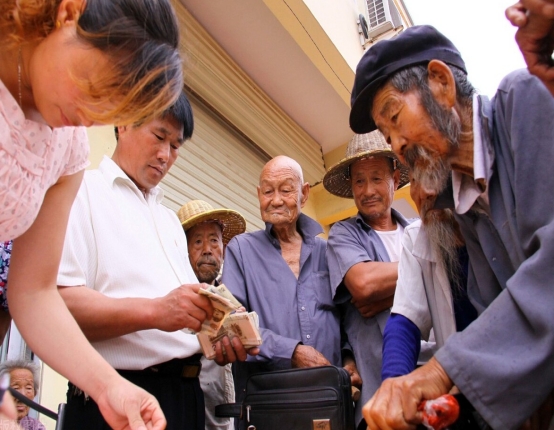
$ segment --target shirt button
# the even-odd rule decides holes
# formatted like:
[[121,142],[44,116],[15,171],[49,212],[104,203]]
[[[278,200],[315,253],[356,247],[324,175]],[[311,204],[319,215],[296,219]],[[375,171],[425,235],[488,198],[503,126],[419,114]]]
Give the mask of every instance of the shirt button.
[[304,311],[305,309],[304,305],[303,307],[302,305],[301,310]]
[[492,261],[496,261],[496,257],[494,257],[493,256]]
[[309,334],[305,337],[308,339],[310,339],[311,336]]

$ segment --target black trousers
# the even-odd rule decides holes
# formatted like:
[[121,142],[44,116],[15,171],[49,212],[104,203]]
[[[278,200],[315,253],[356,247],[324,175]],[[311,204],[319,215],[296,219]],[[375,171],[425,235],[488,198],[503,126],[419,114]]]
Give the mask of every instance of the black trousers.
[[[204,398],[197,375],[194,375],[194,365],[200,366],[200,355],[184,359],[177,359],[139,371],[117,370],[123,377],[152,394],[159,402],[167,421],[166,430],[205,430],[205,419]],[[103,418],[96,403],[90,398],[86,399],[84,394],[79,392],[73,384],[69,383],[64,419],[64,430],[110,430],[111,428]]]

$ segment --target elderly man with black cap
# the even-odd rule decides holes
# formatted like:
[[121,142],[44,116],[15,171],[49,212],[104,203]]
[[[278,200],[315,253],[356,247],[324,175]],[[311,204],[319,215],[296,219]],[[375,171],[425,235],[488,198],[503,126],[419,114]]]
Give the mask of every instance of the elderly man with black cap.
[[[246,228],[246,222],[243,216],[237,211],[223,208],[215,209],[208,203],[202,200],[192,200],[181,207],[177,213],[186,234],[189,260],[198,281],[212,285],[219,285],[218,279],[223,262],[224,248],[233,237],[244,232]],[[233,378],[230,364],[220,366],[214,361],[201,357],[202,371],[200,375],[200,382],[204,395],[206,415],[205,430],[232,429],[233,425],[231,418],[219,418],[215,416],[215,406],[225,403],[233,403],[235,398]]]
[[355,217],[334,224],[330,231],[326,253],[334,302],[341,308],[342,324],[349,341],[342,355],[353,354],[362,380],[361,400],[356,407],[356,425],[364,428],[361,407],[370,399],[381,383],[383,333],[392,305],[398,273],[398,262],[401,251],[402,234],[409,221],[392,208],[395,190],[408,182],[407,169],[401,165],[379,131],[367,134],[355,135],[347,147],[346,157],[328,171],[323,180],[324,188],[335,196],[354,199],[358,212]]
[[478,95],[467,79],[464,62],[456,47],[432,26],[411,27],[394,38],[377,44],[366,53],[358,65],[352,96],[351,127],[356,133],[366,133],[379,128],[399,158],[407,164],[418,187],[423,212],[444,207],[453,208],[469,253],[470,265],[467,291],[480,316],[463,331],[452,335],[429,363],[403,377],[387,379],[363,410],[370,429],[411,428],[422,421],[418,403],[448,393],[455,384],[493,429],[516,429],[547,399],[554,387],[554,327],[553,308],[554,202],[548,195],[554,185],[550,161],[554,159],[554,99],[539,80],[524,70],[514,72],[503,79],[493,99]]

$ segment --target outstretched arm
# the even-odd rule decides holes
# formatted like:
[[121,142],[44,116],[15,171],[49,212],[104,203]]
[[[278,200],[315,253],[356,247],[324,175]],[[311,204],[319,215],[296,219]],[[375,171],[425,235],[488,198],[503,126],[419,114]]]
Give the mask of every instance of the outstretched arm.
[[211,317],[212,309],[209,299],[198,294],[201,284],[191,284],[178,287],[165,296],[156,299],[142,298],[113,298],[83,286],[79,287],[60,287],[59,291],[70,311],[89,340],[94,341],[106,340],[142,330],[157,329],[170,332],[186,328],[199,331],[203,322],[207,317]]
[[70,209],[82,179],[83,172],[63,177],[47,191],[40,211],[33,225],[21,236],[14,241],[10,270],[10,287],[8,293],[11,314],[25,340],[37,355],[53,368],[88,393],[94,398],[107,422],[115,429],[165,429],[165,418],[155,398],[122,378],[89,344],[65,305],[56,288],[56,280]]

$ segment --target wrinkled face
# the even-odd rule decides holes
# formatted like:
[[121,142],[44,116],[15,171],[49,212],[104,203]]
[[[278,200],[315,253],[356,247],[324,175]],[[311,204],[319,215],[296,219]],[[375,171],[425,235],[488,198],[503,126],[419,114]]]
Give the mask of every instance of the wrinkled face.
[[210,284],[216,279],[220,271],[223,259],[223,252],[222,229],[218,223],[214,222],[204,222],[191,227],[186,233],[188,246],[189,258],[192,267],[199,281]]
[[362,159],[352,164],[350,168],[352,191],[357,209],[366,221],[371,221],[390,216],[390,209],[394,198],[394,194],[399,182],[399,171],[391,172],[391,163],[387,157],[378,156],[369,158]]
[[[34,381],[32,372],[27,369],[15,369],[10,372],[10,386],[14,389],[32,400],[35,396]],[[17,421],[28,415],[29,407],[25,405],[16,399],[14,399],[15,401],[17,412]]]
[[137,127],[131,126],[118,127],[119,137],[114,159],[121,168],[135,183],[140,190],[147,191],[158,185],[178,157],[179,148],[183,145],[183,127],[171,115],[163,119],[159,118]]
[[22,81],[24,87],[31,87],[35,105],[45,122],[51,127],[74,126],[82,125],[87,126],[95,125],[94,121],[85,114],[82,108],[85,106],[94,111],[110,110],[115,106],[114,102],[107,101],[93,106],[81,88],[75,82],[82,82],[88,85],[93,85],[102,79],[104,70],[109,66],[109,58],[99,50],[90,47],[83,42],[77,40],[75,26],[64,24],[41,41],[32,54],[28,64],[24,64]]
[[[372,114],[376,124],[400,160],[410,168],[413,178],[421,184],[418,190],[420,199],[425,199],[438,194],[446,185],[451,169],[448,160],[457,142],[458,137],[457,133],[459,122],[451,113],[442,109],[431,97],[425,107],[422,103],[420,95],[415,91],[402,93],[395,89],[392,84],[388,83],[376,93],[372,108]],[[439,130],[452,130],[449,136]],[[436,113],[433,118],[428,114],[430,110]]]
[[307,183],[303,185],[297,172],[292,168],[286,165],[275,165],[270,168],[265,168],[260,178],[260,184],[258,187],[258,195],[262,220],[277,226],[295,225],[300,215],[302,207],[304,206],[309,185]]
[[391,83],[387,83],[376,93],[373,103],[371,113],[376,124],[393,150],[403,163],[405,162],[404,151],[414,145],[422,146],[439,157],[445,157],[449,155],[452,146],[434,124],[426,109],[422,104],[420,95],[415,91],[402,93],[393,87]]

